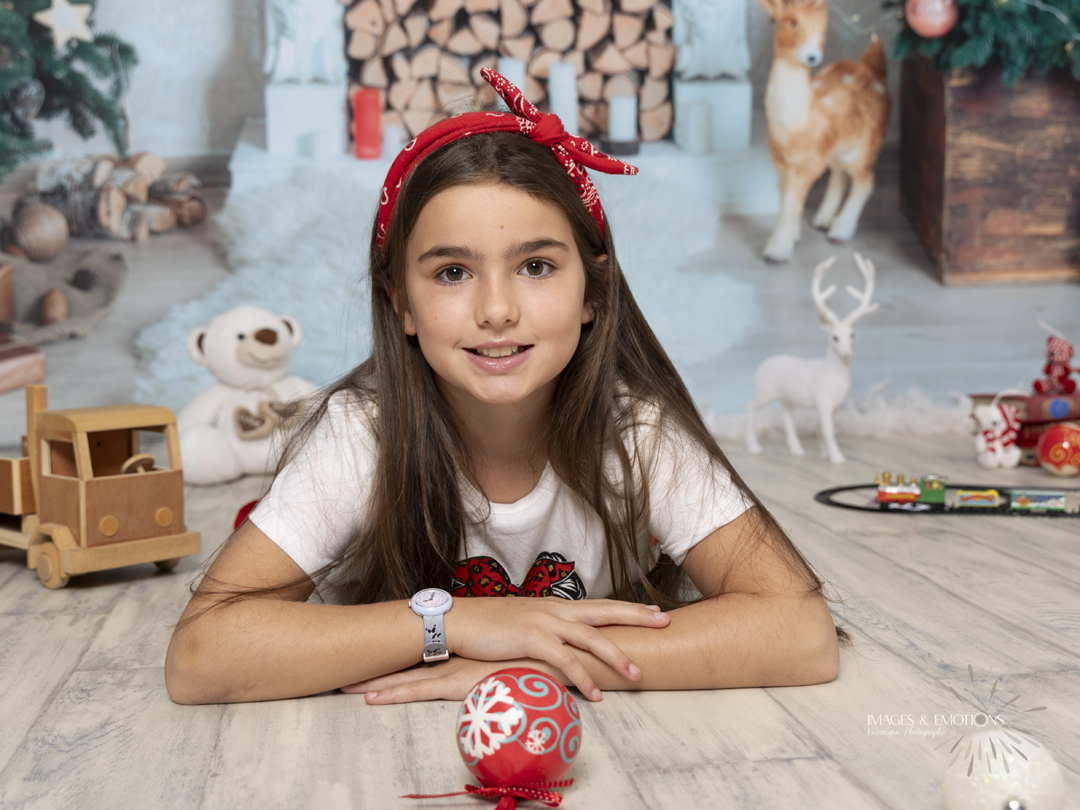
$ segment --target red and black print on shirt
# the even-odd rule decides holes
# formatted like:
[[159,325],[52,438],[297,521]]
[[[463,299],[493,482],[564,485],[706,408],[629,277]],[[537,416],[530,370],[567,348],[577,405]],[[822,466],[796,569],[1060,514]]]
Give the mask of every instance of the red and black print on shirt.
[[488,556],[471,557],[458,563],[451,584],[450,593],[455,597],[484,596],[556,596],[567,599],[578,600],[586,598],[586,590],[579,576],[575,571],[575,563],[555,552],[542,552],[537,557],[522,583],[518,586],[512,582],[505,568],[495,558]]

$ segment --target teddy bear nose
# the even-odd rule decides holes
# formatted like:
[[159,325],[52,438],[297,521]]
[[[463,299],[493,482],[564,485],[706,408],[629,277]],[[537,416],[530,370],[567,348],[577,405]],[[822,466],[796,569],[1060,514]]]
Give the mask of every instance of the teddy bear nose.
[[261,343],[268,345],[274,345],[277,341],[277,333],[273,330],[264,328],[257,331],[254,336]]

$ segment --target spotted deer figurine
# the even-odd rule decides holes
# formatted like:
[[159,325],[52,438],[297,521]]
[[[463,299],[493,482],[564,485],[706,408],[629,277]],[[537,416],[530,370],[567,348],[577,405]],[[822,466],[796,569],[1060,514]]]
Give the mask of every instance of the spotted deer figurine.
[[799,237],[806,196],[813,183],[828,169],[830,173],[825,194],[812,225],[826,231],[830,242],[845,242],[854,236],[860,215],[874,187],[874,166],[886,133],[890,104],[885,81],[886,65],[883,49],[876,36],[859,61],[838,61],[812,75],[810,71],[822,63],[829,10],[824,0],[758,0],[776,25],[773,61],[766,89],[766,110],[770,151],[777,174],[781,201],[780,217],[763,253],[767,262],[787,262]]

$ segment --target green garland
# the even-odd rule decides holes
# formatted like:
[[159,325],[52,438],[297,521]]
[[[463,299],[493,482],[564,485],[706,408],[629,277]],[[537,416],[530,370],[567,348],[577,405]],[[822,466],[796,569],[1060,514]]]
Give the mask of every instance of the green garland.
[[[133,48],[112,34],[95,32],[95,42],[72,40],[62,48],[56,48],[51,30],[33,20],[32,14],[50,8],[50,0],[0,0],[0,179],[10,173],[22,162],[41,155],[52,148],[51,142],[35,137],[32,121],[25,121],[16,113],[10,101],[12,93],[33,79],[39,80],[45,91],[44,102],[37,117],[44,120],[65,116],[72,130],[85,140],[96,134],[96,121],[102,126],[119,152],[125,154],[128,148],[122,97],[131,70],[138,61]],[[96,7],[96,0],[84,0],[85,4]],[[107,92],[99,89],[102,82],[108,82]],[[88,23],[92,29],[92,11]]]
[[[1080,0],[958,0],[959,18],[954,29],[940,39],[923,39],[906,25],[896,41],[893,55],[901,59],[914,52],[932,59],[941,70],[983,66],[993,61],[1001,65],[1003,84],[1011,86],[1032,69],[1041,74],[1053,68],[1069,68],[1074,78],[1080,80],[1080,32],[1076,23],[1080,18]],[[898,4],[886,1],[886,7]]]

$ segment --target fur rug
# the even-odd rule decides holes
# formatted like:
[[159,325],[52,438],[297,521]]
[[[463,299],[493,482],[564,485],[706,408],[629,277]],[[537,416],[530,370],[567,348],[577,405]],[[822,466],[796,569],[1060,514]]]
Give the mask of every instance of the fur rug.
[[[307,174],[279,187],[230,198],[226,208],[214,221],[215,241],[233,274],[203,297],[175,306],[164,319],[143,331],[135,343],[141,369],[136,382],[136,400],[180,409],[214,381],[208,371],[191,361],[185,349],[186,335],[218,313],[245,302],[295,317],[304,329],[304,340],[295,354],[290,372],[319,385],[331,382],[359,363],[370,351],[369,299],[366,254],[378,190],[372,180],[366,185],[356,177]],[[706,404],[705,390],[695,390],[695,379],[705,380],[700,371],[741,341],[763,318],[753,285],[724,274],[683,269],[693,254],[716,248],[720,218],[719,207],[686,184],[594,175],[614,230],[619,259],[640,306],[660,340],[684,375],[698,403]],[[966,431],[968,407],[961,397],[954,404],[939,404],[914,388],[902,395],[888,393],[888,383],[879,383],[862,400],[853,395],[837,414],[837,433],[856,436]],[[744,416],[707,414],[707,422],[718,437],[742,442]],[[761,410],[758,423],[764,441],[782,437],[777,406]],[[816,413],[798,412],[800,435],[817,435]]]
[[[161,321],[143,331],[135,343],[141,369],[136,383],[137,400],[179,409],[214,381],[206,370],[192,363],[185,349],[185,335],[220,312],[245,302],[297,318],[305,337],[294,357],[290,372],[318,384],[331,382],[361,361],[371,350],[366,254],[378,188],[365,186],[356,178],[308,174],[276,188],[233,197],[215,221],[215,241],[233,274],[203,297],[178,305]],[[713,359],[741,340],[759,315],[753,286],[718,273],[705,274],[678,270],[688,257],[716,244],[720,213],[717,205],[673,184],[635,178],[595,177],[614,231],[619,259],[645,316],[680,368]],[[676,239],[656,238],[664,233],[681,235]]]
[[[901,395],[889,392],[890,381],[883,381],[871,386],[864,399],[847,399],[835,414],[836,435],[858,437],[886,437],[903,434],[936,435],[947,433],[970,433],[971,399],[965,396],[954,395],[952,404],[938,403],[914,386]],[[711,432],[719,439],[742,444],[745,438],[745,414],[719,415],[710,412],[705,414],[705,421]],[[785,443],[780,406],[773,404],[760,409],[755,419],[761,441]],[[797,409],[794,414],[797,431],[809,454],[811,448],[806,439],[820,435],[820,424],[816,411]]]

